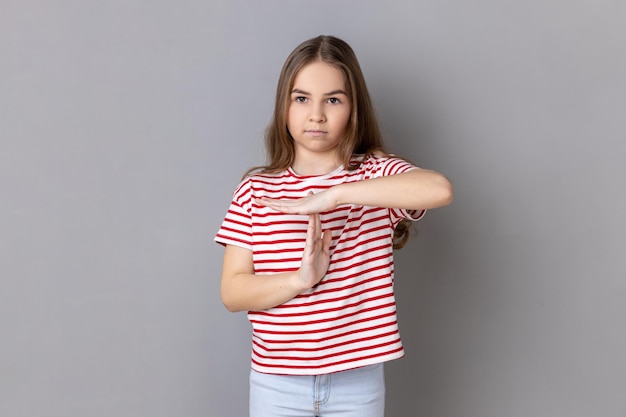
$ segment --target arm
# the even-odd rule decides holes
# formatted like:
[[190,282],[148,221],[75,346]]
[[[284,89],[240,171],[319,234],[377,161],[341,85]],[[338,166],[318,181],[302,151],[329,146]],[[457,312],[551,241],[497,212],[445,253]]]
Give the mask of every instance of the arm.
[[441,207],[451,203],[453,196],[452,185],[448,179],[441,174],[434,171],[422,169],[416,169],[404,173],[376,178],[368,180],[341,184],[334,191],[337,205],[346,204],[357,204],[369,206],[404,209],[431,209]]
[[278,211],[289,213],[302,214],[317,213],[331,210],[343,204],[355,204],[368,206],[403,209],[430,209],[444,206],[451,203],[453,196],[453,188],[451,182],[443,175],[434,171],[422,169],[416,169],[404,173],[360,181],[340,184],[316,194],[295,200],[258,199],[257,202]]
[[232,312],[247,310],[264,310],[284,303],[317,284],[324,276],[328,268],[330,257],[329,249],[332,237],[331,232],[322,232],[319,214],[310,215],[305,247],[301,266],[299,270],[293,272],[269,275],[255,275],[251,250],[231,245],[226,245],[223,263],[221,289],[222,300],[227,309]]

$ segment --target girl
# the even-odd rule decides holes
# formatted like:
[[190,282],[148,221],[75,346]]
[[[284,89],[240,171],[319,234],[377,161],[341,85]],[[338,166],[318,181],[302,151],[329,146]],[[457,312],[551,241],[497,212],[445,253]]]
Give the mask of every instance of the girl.
[[383,363],[404,356],[398,332],[393,288],[394,270],[392,249],[403,245],[409,233],[405,223],[420,219],[426,210],[450,204],[452,197],[452,185],[444,176],[431,170],[419,169],[408,162],[385,152],[371,102],[357,58],[348,44],[333,36],[320,36],[301,43],[287,58],[279,78],[273,117],[266,134],[269,165],[249,171],[234,193],[232,202],[215,240],[225,246],[221,289],[222,299],[227,309],[234,312],[246,310],[253,329],[250,383],[250,416],[255,417],[341,416],[382,417],[384,412],[384,388]]

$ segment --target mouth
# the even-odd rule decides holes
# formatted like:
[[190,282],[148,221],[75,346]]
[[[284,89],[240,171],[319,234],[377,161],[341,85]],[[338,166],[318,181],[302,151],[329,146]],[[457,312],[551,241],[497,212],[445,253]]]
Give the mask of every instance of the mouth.
[[309,130],[305,130],[305,133],[308,134],[312,136],[321,136],[327,134],[328,132],[321,130],[311,129]]

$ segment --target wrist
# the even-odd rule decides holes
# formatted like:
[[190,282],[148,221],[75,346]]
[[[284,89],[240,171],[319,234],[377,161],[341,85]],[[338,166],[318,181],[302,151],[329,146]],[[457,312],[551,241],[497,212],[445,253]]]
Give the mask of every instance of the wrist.
[[289,284],[292,291],[295,295],[300,294],[310,289],[311,287],[306,285],[305,280],[301,275],[301,269],[299,269],[291,273],[289,277]]
[[347,203],[345,196],[345,190],[348,183],[344,183],[334,186],[327,190],[330,194],[331,199],[335,208],[339,206]]

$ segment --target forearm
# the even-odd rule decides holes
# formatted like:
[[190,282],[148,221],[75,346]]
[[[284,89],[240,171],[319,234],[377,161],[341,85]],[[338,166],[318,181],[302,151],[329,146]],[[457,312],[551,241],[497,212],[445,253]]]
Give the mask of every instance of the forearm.
[[381,177],[368,180],[340,184],[331,189],[337,205],[348,204],[354,204],[379,207],[406,209],[430,209],[444,206],[451,203],[453,196],[453,188],[451,182],[443,175],[434,171],[419,169],[400,174]]
[[232,312],[252,310],[265,310],[280,305],[293,298],[306,289],[297,286],[297,277],[298,271],[294,272],[271,275],[260,275],[241,273],[235,274],[231,276],[224,276],[222,279],[221,292],[222,300],[227,309]]
[[223,262],[221,292],[222,300],[228,311],[257,310],[268,309],[283,304],[316,285],[323,277],[327,271],[330,260],[330,254],[329,250],[332,237],[331,232],[323,232],[321,228],[321,220],[319,214],[309,215],[307,235],[300,268],[294,272],[262,275],[256,275],[251,250],[231,245],[226,245]]

